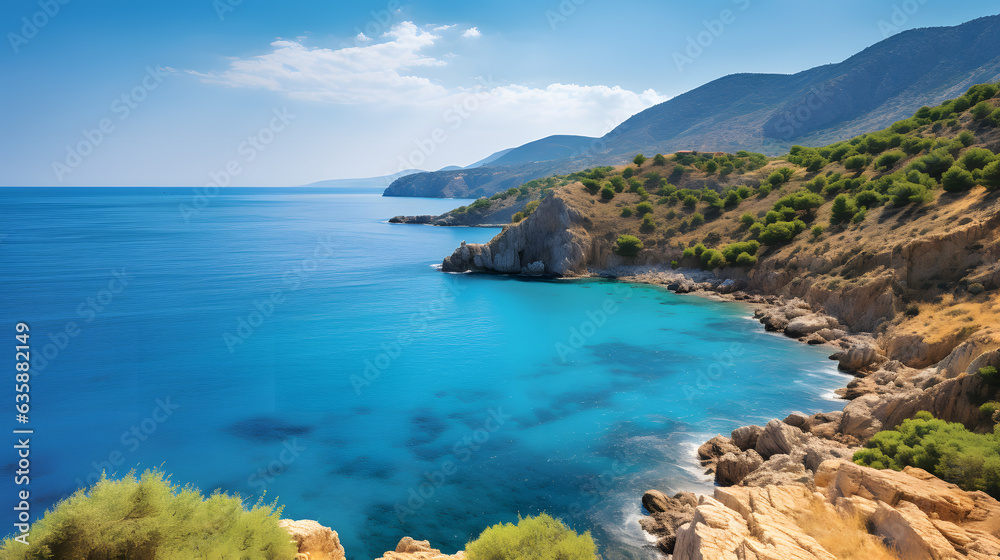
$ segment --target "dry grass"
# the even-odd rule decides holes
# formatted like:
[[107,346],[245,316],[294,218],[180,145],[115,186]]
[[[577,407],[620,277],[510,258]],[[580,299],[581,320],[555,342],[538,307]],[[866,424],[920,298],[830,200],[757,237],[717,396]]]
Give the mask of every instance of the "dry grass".
[[840,560],[899,560],[898,556],[878,538],[867,532],[866,521],[860,514],[842,515],[820,500],[814,499],[810,508],[796,516],[796,522],[804,533],[814,538],[821,546]]

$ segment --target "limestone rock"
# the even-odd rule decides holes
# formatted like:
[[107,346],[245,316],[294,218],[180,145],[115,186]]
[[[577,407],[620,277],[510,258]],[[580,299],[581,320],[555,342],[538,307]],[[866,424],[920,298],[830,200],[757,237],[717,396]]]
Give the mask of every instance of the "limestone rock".
[[825,329],[830,329],[837,328],[839,325],[835,319],[826,315],[813,313],[791,319],[784,330],[786,335],[793,338],[797,338],[809,335]]
[[761,456],[752,448],[737,455],[731,452],[722,456],[717,463],[715,477],[716,483],[722,486],[731,486],[739,483],[751,473],[759,468],[764,462]]
[[640,526],[648,533],[656,537],[658,549],[667,554],[672,554],[676,543],[676,531],[678,527],[692,520],[695,508],[698,504],[697,498],[691,493],[678,493],[673,498],[669,498],[661,492],[652,489],[643,496],[643,505],[652,514],[639,520]]
[[841,340],[845,350],[833,354],[830,358],[839,362],[839,368],[846,371],[860,371],[882,362],[887,361],[874,339],[869,336],[852,336]]
[[762,458],[767,459],[776,454],[789,454],[796,444],[804,440],[804,436],[801,430],[778,420],[772,420],[765,426],[756,443],[755,449]]
[[464,551],[460,551],[454,555],[445,555],[440,550],[431,548],[429,541],[416,541],[410,537],[404,537],[398,544],[394,552],[385,552],[381,560],[463,560],[465,557]]
[[592,246],[592,240],[583,226],[584,219],[580,212],[570,207],[559,196],[551,196],[544,199],[535,211],[522,222],[508,227],[486,244],[463,244],[450,256],[444,259],[441,269],[446,272],[474,271],[507,274],[521,274],[562,276],[586,273],[589,252]]
[[763,432],[764,428],[760,426],[752,425],[738,428],[732,431],[731,436],[731,442],[741,450],[745,451],[749,449],[755,449],[758,441],[759,435]]
[[727,453],[738,453],[741,451],[738,447],[734,445],[730,439],[720,435],[718,435],[699,447],[698,452],[702,465],[707,467],[709,472],[714,472],[716,464],[721,457]]
[[307,560],[345,560],[345,551],[340,542],[338,534],[331,529],[320,525],[317,521],[305,520],[296,521],[290,520],[281,520],[278,525],[286,530],[298,546],[299,558]]
[[894,508],[880,501],[870,521],[876,533],[885,538],[888,544],[898,551],[901,557],[916,560],[945,560],[956,559],[960,557],[947,539],[938,530],[925,513],[912,503],[904,501],[897,504]]

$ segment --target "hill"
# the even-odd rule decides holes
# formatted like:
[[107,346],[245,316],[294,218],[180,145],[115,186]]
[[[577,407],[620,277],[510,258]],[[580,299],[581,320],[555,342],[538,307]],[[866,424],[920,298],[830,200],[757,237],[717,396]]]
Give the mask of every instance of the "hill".
[[960,94],[973,84],[1000,81],[1000,16],[990,16],[957,26],[919,29],[897,34],[842,62],[813,68],[793,75],[765,74],[738,74],[721,78],[635,115],[597,141],[576,137],[580,141],[561,159],[541,160],[561,151],[545,139],[511,151],[519,157],[502,158],[479,169],[414,175],[398,180],[385,190],[385,196],[488,196],[526,181],[598,165],[621,165],[637,153],[666,154],[681,150],[722,151],[750,150],[772,155],[785,154],[791,145],[819,146],[883,128],[926,105],[934,105]]

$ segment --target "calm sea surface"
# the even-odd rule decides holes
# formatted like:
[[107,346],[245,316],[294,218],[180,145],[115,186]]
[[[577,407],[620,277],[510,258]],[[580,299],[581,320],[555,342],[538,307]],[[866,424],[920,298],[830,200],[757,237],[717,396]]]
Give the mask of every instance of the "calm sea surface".
[[[316,520],[338,531],[350,559],[375,559],[408,534],[452,553],[488,525],[546,511],[580,530],[592,530],[606,559],[656,558],[637,524],[645,489],[710,491],[711,481],[694,465],[694,448],[710,436],[791,412],[833,410],[831,390],[846,383],[825,351],[764,333],[745,306],[710,302],[653,288],[597,281],[529,282],[509,278],[443,274],[434,267],[462,241],[485,242],[498,230],[389,225],[391,215],[441,213],[466,201],[385,198],[369,194],[242,189],[195,201],[191,189],[0,189],[4,218],[0,227],[0,311],[13,359],[14,325],[22,320],[31,326],[33,462],[31,487],[36,514],[101,474],[160,467],[176,481],[281,503],[284,517]],[[12,497],[12,454],[1,455],[3,497]],[[3,383],[2,402],[13,403],[13,383]]]

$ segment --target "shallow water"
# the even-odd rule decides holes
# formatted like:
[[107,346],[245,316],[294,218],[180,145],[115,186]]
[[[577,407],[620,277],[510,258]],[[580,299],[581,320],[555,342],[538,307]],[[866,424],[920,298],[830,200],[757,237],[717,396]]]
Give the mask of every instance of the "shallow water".
[[[581,530],[592,530],[606,559],[655,557],[637,523],[644,489],[705,490],[712,482],[694,465],[694,448],[711,435],[799,410],[809,412],[838,409],[829,391],[846,383],[824,351],[763,332],[744,306],[675,295],[659,289],[599,281],[527,282],[508,278],[443,274],[434,267],[462,241],[485,242],[498,230],[389,225],[392,215],[438,213],[466,202],[267,190],[226,190],[185,221],[177,206],[192,202],[191,189],[51,190],[1,189],[6,218],[0,248],[3,325],[26,321],[32,326],[35,448],[32,485],[36,513],[101,473],[162,466],[178,482],[238,493],[253,503],[264,491],[268,501],[278,498],[286,517],[314,519],[337,530],[351,559],[376,558],[407,534],[453,553],[488,525],[547,510]],[[77,336],[65,335],[69,321],[77,324]]]

